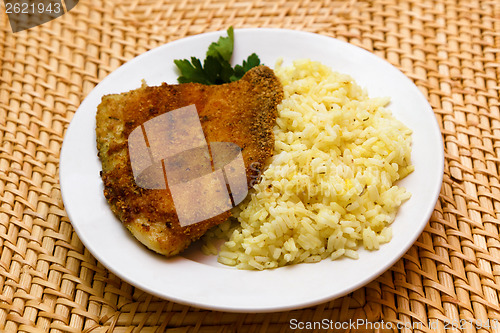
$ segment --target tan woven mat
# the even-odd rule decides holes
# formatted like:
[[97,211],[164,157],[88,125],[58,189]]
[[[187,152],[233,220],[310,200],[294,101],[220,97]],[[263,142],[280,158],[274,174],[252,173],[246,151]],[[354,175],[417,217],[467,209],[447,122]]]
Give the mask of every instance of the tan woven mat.
[[[500,151],[500,0],[385,0],[377,1],[279,0],[229,0],[128,0],[98,1],[83,0],[66,14],[40,26],[16,33],[11,31],[3,2],[0,8],[0,287],[0,332],[284,332],[292,329],[291,319],[300,322],[330,320],[337,322],[360,319],[368,320],[365,328],[333,327],[330,331],[385,331],[382,322],[403,323],[402,332],[500,332],[500,243],[499,239],[500,207],[499,155]],[[239,314],[208,311],[164,301],[137,289],[113,275],[86,250],[73,230],[62,203],[58,177],[58,161],[65,130],[82,100],[104,77],[126,61],[156,46],[194,34],[225,29],[230,25],[237,27],[278,27],[309,31],[334,37],[364,48],[389,61],[414,81],[430,102],[441,127],[445,146],[445,175],[440,197],[430,221],[414,246],[389,270],[369,285],[337,300],[306,309],[270,314]]]

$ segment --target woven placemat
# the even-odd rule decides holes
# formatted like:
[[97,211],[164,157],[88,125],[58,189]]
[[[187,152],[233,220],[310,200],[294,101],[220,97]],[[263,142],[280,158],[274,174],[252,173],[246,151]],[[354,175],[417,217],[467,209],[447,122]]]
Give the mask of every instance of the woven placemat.
[[[291,329],[291,319],[300,322],[330,320],[341,323],[361,319],[366,320],[365,329],[335,326],[330,331],[391,331],[381,323],[402,323],[401,332],[500,331],[500,243],[499,239],[500,197],[499,163],[500,143],[500,1],[434,0],[329,1],[325,0],[245,0],[129,0],[97,1],[83,0],[67,14],[40,26],[16,33],[11,31],[3,3],[0,9],[0,228],[0,332],[284,332]],[[309,31],[335,37],[366,49],[389,61],[414,81],[430,102],[440,125],[445,145],[445,172],[440,198],[425,230],[413,247],[389,270],[365,287],[337,300],[306,309],[270,314],[241,314],[207,311],[162,300],[129,285],[106,270],[84,247],[74,231],[63,207],[58,180],[58,161],[65,130],[82,100],[104,77],[126,61],[161,44],[195,34],[224,29],[231,25],[236,28],[255,27],[277,27]]]

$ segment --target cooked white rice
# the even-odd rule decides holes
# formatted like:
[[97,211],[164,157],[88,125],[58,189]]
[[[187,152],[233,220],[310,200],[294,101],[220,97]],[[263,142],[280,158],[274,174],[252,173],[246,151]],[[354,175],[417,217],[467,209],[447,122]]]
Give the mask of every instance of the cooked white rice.
[[[382,244],[390,241],[392,235],[390,226],[399,207],[411,195],[404,189],[393,184],[414,170],[410,163],[411,147],[411,130],[394,118],[385,107],[390,101],[386,98],[372,98],[347,75],[334,72],[322,64],[308,60],[301,60],[286,68],[279,61],[274,71],[283,84],[285,96],[278,108],[277,126],[275,126],[275,153],[259,184],[254,186],[246,200],[233,211],[238,223],[228,221],[207,233],[203,250],[207,253],[218,253],[218,262],[242,269],[265,269],[303,262],[316,262],[326,258],[336,259],[343,256],[355,259],[358,255],[357,250],[360,245],[369,250],[376,250]],[[218,252],[212,239],[225,237],[226,241]]]

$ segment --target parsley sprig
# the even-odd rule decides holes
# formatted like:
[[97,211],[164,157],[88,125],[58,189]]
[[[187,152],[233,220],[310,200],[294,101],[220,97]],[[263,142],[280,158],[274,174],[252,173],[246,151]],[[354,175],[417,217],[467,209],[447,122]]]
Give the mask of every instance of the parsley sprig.
[[208,85],[214,85],[232,82],[240,79],[247,71],[256,66],[260,65],[260,58],[253,52],[247,59],[243,61],[242,65],[237,65],[233,68],[229,62],[233,53],[234,45],[234,34],[232,26],[227,29],[227,37],[220,36],[218,42],[211,43],[206,53],[206,57],[202,65],[201,60],[195,57],[191,57],[191,61],[187,59],[179,60],[174,60],[175,65],[177,66],[181,74],[177,79],[179,83],[186,83],[191,82],[200,83]]

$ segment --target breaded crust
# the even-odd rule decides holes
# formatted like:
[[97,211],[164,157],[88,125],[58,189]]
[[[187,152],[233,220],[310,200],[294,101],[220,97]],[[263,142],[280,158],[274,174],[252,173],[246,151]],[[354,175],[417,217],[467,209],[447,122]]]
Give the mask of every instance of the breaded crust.
[[128,149],[128,136],[138,126],[159,115],[188,105],[195,104],[207,142],[232,142],[241,147],[247,173],[247,184],[251,183],[264,166],[266,159],[272,155],[274,147],[273,127],[277,116],[277,106],[283,98],[282,86],[272,70],[265,66],[259,66],[250,70],[238,81],[232,83],[214,86],[191,83],[176,85],[163,84],[155,87],[144,87],[124,93],[104,96],[98,108],[96,119],[96,132],[98,155],[102,163],[101,177],[104,183],[104,194],[112,210],[137,239],[154,251],[169,256],[177,254],[183,250],[193,241],[199,238],[210,228],[225,221],[230,215],[229,211],[207,220],[184,227],[180,226],[169,189],[159,190],[145,189],[137,186],[134,180]]

